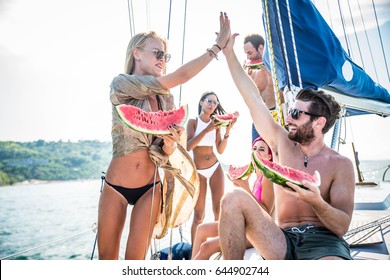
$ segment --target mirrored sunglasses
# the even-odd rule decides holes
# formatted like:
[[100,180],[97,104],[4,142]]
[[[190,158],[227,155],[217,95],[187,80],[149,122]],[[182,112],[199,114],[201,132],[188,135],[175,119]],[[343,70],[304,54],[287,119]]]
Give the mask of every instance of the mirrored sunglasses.
[[206,98],[203,100],[208,104],[213,104],[214,106],[218,106],[219,104],[219,102],[211,100],[212,99]]

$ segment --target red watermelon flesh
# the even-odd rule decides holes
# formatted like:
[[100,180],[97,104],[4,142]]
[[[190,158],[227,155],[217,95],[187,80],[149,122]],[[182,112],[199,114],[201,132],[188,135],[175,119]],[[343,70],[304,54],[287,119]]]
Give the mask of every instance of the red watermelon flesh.
[[318,187],[321,185],[319,172],[317,170],[313,176],[305,172],[291,168],[292,167],[283,166],[277,163],[266,160],[260,157],[254,152],[252,155],[254,162],[259,169],[263,172],[264,176],[271,180],[273,182],[288,188],[291,188],[285,183],[289,181],[303,188],[305,188],[301,182],[305,180],[313,184]]
[[114,106],[122,122],[131,128],[137,131],[149,134],[158,135],[165,135],[171,133],[168,128],[169,125],[175,124],[183,127],[188,117],[188,105],[184,105],[177,109],[167,111],[147,112],[137,107],[130,105],[121,104],[121,105]]
[[211,116],[212,119],[220,125],[225,126],[229,125],[229,124],[233,119],[238,118],[239,114],[237,111],[233,113],[224,114],[226,115],[221,115],[215,114]]
[[257,60],[246,61],[245,63],[245,67],[256,70],[259,70],[263,68],[264,66],[264,61],[263,63],[262,59],[259,59]]
[[246,164],[248,165],[240,166],[236,166],[230,165],[228,170],[228,174],[227,174],[232,180],[237,179],[242,179],[248,176],[254,172],[254,169],[252,164]]

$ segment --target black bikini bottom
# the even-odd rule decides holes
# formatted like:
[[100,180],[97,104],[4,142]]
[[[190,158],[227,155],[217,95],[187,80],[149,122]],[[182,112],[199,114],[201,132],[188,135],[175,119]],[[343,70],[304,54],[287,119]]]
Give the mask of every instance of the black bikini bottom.
[[109,183],[104,177],[105,182],[114,189],[118,192],[127,200],[130,205],[135,205],[139,198],[155,185],[159,184],[161,182],[159,181],[146,185],[142,187],[136,188],[127,188]]

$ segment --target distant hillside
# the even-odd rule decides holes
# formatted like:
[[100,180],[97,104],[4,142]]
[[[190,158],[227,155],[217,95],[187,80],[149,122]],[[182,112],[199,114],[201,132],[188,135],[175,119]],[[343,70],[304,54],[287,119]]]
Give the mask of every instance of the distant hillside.
[[8,185],[27,180],[64,180],[87,179],[97,179],[101,177],[101,172],[106,170],[111,157],[111,142],[90,141],[68,142],[46,142],[42,140],[31,142],[22,142],[0,141],[0,186],[4,185]]

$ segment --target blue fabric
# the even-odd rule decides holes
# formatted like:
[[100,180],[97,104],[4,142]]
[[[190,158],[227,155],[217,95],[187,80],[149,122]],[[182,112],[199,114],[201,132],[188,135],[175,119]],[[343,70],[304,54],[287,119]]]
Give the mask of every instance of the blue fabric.
[[[340,42],[314,5],[308,0],[290,0],[289,2],[298,59],[303,88],[307,87],[318,88],[327,86],[336,89],[346,95],[357,97],[362,97],[390,103],[390,94],[385,88],[373,81],[367,73],[352,61],[343,48]],[[279,0],[279,7],[281,15],[282,29],[280,28],[279,21],[276,9],[276,4],[274,0],[267,0],[268,5],[271,35],[277,68],[277,75],[280,88],[284,88],[288,84],[287,65],[287,61],[284,57],[282,45],[282,38],[281,33],[283,28],[284,39],[286,43],[287,55],[291,76],[291,84],[299,87],[297,65],[294,54],[293,47],[293,43],[289,23],[286,0]],[[344,77],[342,71],[342,67],[347,60],[350,64],[353,71],[353,78],[348,82]],[[269,43],[267,38],[267,47],[263,59],[268,69],[271,69],[270,64],[270,51],[268,48]],[[263,1],[263,19],[265,31],[267,33],[267,24],[265,18],[266,9],[264,0]]]
[[255,139],[256,139],[260,136],[255,127],[253,123],[252,124],[252,139],[251,146]]
[[[172,260],[191,260],[192,249],[192,245],[186,242],[181,242],[172,246]],[[156,260],[168,260],[169,253],[170,249],[169,247],[163,249],[156,254],[154,254],[151,258],[151,259]]]

